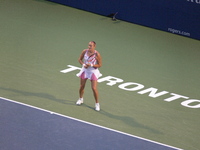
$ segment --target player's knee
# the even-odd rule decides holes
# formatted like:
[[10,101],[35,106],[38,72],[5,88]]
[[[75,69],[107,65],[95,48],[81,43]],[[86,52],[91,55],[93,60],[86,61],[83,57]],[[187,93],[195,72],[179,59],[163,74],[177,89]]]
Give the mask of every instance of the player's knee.
[[83,90],[85,87],[85,85],[80,85],[80,89]]
[[92,86],[92,90],[95,91],[97,91],[97,88],[94,86]]

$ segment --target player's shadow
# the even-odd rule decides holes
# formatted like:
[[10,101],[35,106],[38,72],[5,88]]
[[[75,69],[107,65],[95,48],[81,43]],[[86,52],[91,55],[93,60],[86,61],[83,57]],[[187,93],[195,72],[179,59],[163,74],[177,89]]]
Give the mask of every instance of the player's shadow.
[[[140,128],[147,130],[150,132],[154,133],[155,134],[164,134],[158,130],[152,128],[144,125],[136,121],[135,119],[128,116],[123,116],[115,115],[111,113],[105,111],[101,109],[100,112],[97,113],[99,113],[106,116],[107,117],[114,119],[119,120],[128,125],[129,126],[133,127]],[[85,106],[91,109],[94,109],[94,107],[89,106],[85,104],[84,104]]]
[[[99,113],[106,116],[107,117],[114,119],[119,120],[130,126],[138,128],[142,128],[147,130],[155,134],[162,134],[162,132],[139,123],[134,119],[128,116],[123,116],[115,115],[111,113],[107,112],[102,109],[101,110],[101,111],[97,113]],[[61,99],[59,99],[52,95],[45,93],[38,93],[23,91],[18,90],[9,88],[0,87],[1,91],[2,90],[8,91],[20,94],[28,97],[32,96],[40,98],[44,98],[52,101],[56,101],[63,104],[71,105],[75,105],[74,101],[67,100]],[[88,106],[87,104],[83,104],[83,106],[85,106],[89,108],[94,110],[94,107]]]
[[20,94],[28,97],[32,96],[40,98],[44,98],[52,101],[57,101],[57,102],[69,105],[74,105],[74,101],[66,100],[67,99],[63,100],[65,99],[59,99],[52,95],[45,93],[38,93],[34,92],[36,93],[32,92],[22,91],[14,89],[7,88],[1,87],[0,88],[1,90],[10,91],[15,93],[19,93]]

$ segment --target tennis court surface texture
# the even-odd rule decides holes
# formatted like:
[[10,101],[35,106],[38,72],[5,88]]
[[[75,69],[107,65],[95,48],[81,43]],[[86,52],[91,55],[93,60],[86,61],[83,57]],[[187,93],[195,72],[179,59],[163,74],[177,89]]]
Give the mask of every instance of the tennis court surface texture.
[[[118,20],[113,22],[110,18],[43,0],[0,0],[0,108],[0,146],[3,150],[18,149],[80,149],[132,149],[136,150],[145,149],[170,149],[199,150],[200,128],[200,96],[199,92],[200,82],[199,78],[200,74],[200,42],[196,40]],[[101,109],[100,113],[94,110],[94,100],[89,80],[87,83],[84,96],[84,104],[80,106],[74,105],[78,98],[79,79],[76,75],[81,67],[77,60],[82,50],[87,48],[88,42],[94,40],[97,44],[96,48],[102,55],[103,64],[100,70],[103,75],[99,80],[98,86]]]

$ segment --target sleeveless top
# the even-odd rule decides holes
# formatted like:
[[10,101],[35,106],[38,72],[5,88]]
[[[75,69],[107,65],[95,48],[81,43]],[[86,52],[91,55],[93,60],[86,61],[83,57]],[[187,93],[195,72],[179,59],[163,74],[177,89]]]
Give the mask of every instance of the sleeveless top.
[[[91,80],[98,80],[98,78],[102,76],[102,75],[98,69],[99,68],[91,67],[85,68],[84,65],[81,69],[81,71],[76,75],[79,77],[83,79],[86,79],[87,78]],[[84,55],[84,63],[87,64],[93,64],[93,65],[97,64],[97,58],[96,60],[97,53],[96,49],[94,53],[95,54],[93,54],[90,56],[88,56],[88,51],[87,49]]]
[[96,58],[97,54],[96,49],[94,53],[95,54],[93,54],[90,56],[88,56],[88,51],[87,49],[84,55],[84,63],[87,64],[93,64],[93,65],[97,64],[97,59]]

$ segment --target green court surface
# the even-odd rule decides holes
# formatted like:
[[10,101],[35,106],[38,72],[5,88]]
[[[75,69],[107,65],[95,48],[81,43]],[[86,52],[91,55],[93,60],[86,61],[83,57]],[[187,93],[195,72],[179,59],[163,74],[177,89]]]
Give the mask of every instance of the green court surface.
[[[65,115],[110,128],[151,140],[184,149],[191,150],[198,150],[200,146],[200,110],[199,106],[200,96],[199,92],[200,82],[199,78],[200,74],[200,42],[195,40],[118,20],[114,22],[109,18],[58,4],[42,0],[0,0],[0,96]],[[85,103],[81,106],[76,106],[75,103],[78,98],[79,78],[75,76],[78,70],[67,73],[59,72],[68,68],[68,65],[79,67],[78,58],[82,50],[86,48],[89,41],[95,40],[97,44],[97,50],[101,53],[103,60],[103,66],[99,69],[103,75],[100,79],[110,76],[124,80],[112,86],[107,85],[107,81],[99,82],[98,86],[100,97],[101,111],[97,113],[94,109],[94,100],[89,80],[87,83],[84,97]],[[167,91],[168,93],[159,96],[154,93],[155,98],[145,89],[155,88],[157,93]],[[192,108],[184,106],[189,99],[197,101],[186,105],[199,108]],[[133,87],[140,87],[133,83],[137,84],[144,87],[135,91]],[[172,100],[173,95],[180,96],[179,98]]]

